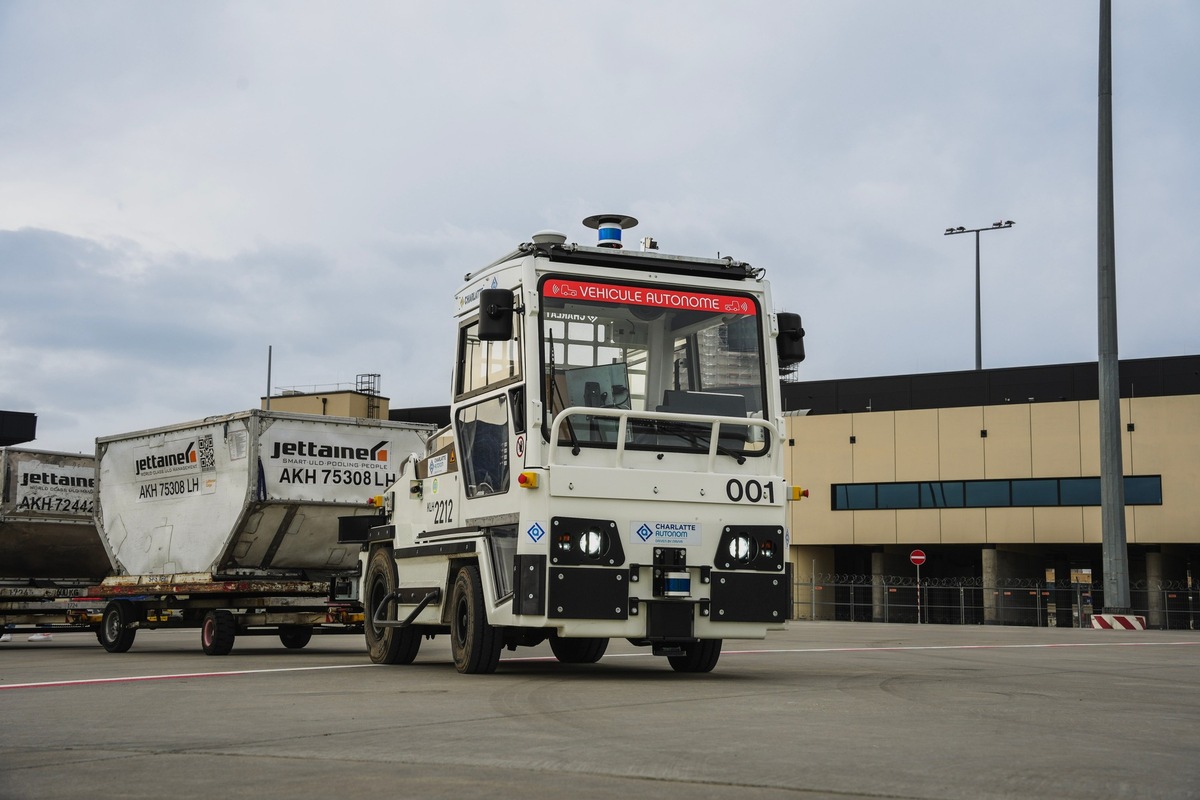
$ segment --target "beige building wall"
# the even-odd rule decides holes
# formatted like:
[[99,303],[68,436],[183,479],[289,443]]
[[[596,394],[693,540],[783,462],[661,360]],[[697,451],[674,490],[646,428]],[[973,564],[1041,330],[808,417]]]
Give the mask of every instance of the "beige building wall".
[[[389,399],[378,395],[370,395],[353,391],[337,391],[324,393],[287,394],[269,397],[269,410],[282,412],[369,419],[388,419],[389,409]],[[260,398],[260,408],[266,410],[268,406],[268,398]]]
[[[988,479],[1099,476],[1098,402],[1092,400],[1066,402],[787,417],[787,435],[791,444],[789,481],[809,491],[809,498],[790,504],[790,523],[793,548],[798,576],[810,567],[812,549],[836,545],[906,545],[967,544],[1023,545],[1101,543],[1099,507],[1023,507],[833,511],[833,484]],[[1122,448],[1126,475],[1162,475],[1162,506],[1126,506],[1127,538],[1130,544],[1200,543],[1200,492],[1196,488],[1200,467],[1200,395],[1122,399]]]

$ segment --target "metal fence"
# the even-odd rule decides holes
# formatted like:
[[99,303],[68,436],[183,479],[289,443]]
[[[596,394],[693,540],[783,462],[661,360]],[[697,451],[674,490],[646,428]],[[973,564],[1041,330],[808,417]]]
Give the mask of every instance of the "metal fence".
[[[993,585],[985,585],[980,578],[921,579],[920,584],[911,576],[873,576],[833,574],[798,578],[794,585],[794,619],[943,624],[989,624],[1048,627],[1090,627],[1092,614],[1104,611],[1103,589],[1101,585],[1016,579],[998,581]],[[1144,616],[1150,629],[1200,629],[1200,590],[1183,582],[1154,582],[1153,587],[1144,582],[1131,583],[1129,613]]]

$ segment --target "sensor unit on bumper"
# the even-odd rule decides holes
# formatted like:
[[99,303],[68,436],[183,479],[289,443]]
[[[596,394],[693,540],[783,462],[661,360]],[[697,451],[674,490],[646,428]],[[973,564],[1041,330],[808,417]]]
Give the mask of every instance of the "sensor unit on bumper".
[[653,552],[653,596],[657,598],[689,598],[691,594],[691,578],[687,566],[687,548],[657,547]]
[[[692,574],[687,565],[687,548],[657,547],[653,553],[652,576],[652,598],[630,597],[630,616],[638,616],[643,605],[647,617],[646,632],[648,639],[659,641],[688,641],[693,640],[695,619],[710,617],[710,601],[706,598],[692,599]],[[699,583],[708,584],[712,569],[705,566],[698,568]],[[631,582],[636,582],[640,565],[631,565]]]
[[690,590],[691,584],[689,572],[665,572],[662,576],[662,590],[661,595],[665,597],[684,598],[690,597]]

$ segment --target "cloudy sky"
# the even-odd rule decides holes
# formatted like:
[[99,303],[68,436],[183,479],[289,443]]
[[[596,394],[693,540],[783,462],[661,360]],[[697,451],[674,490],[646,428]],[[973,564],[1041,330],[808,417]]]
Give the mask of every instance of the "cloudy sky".
[[[1096,236],[1097,0],[710,2],[459,2],[53,3],[0,0],[0,409],[38,414],[37,448],[91,452],[96,437],[255,408],[267,385],[267,351],[273,346],[273,387],[326,387],[377,371],[393,407],[448,403],[453,294],[462,276],[547,227],[592,244],[581,218],[601,211],[633,214],[667,253],[736,257],[768,270],[779,309],[801,313],[808,333],[803,379],[821,379],[974,368],[974,240],[942,231],[1012,219],[1016,227],[981,236],[985,368],[1096,360]],[[1114,10],[1114,113],[1120,356],[1134,358],[1200,353],[1200,93],[1200,2],[1118,1]]]

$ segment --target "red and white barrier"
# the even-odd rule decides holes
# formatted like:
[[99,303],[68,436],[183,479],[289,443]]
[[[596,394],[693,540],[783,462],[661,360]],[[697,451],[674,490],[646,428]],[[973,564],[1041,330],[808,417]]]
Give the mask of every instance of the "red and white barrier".
[[1109,630],[1145,630],[1145,617],[1135,615],[1113,614],[1094,614],[1091,619],[1093,628]]

